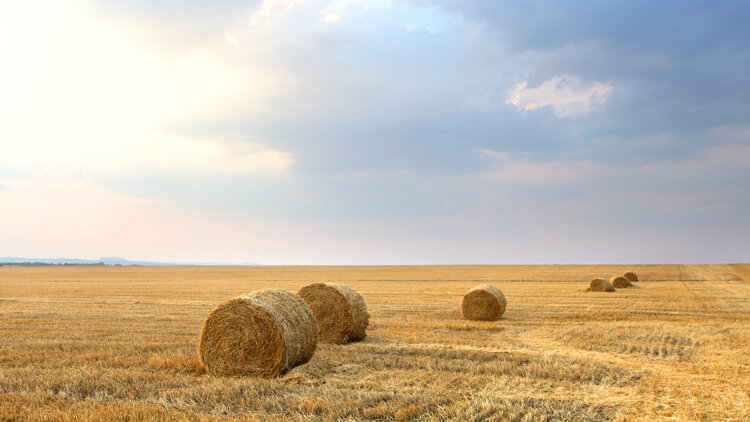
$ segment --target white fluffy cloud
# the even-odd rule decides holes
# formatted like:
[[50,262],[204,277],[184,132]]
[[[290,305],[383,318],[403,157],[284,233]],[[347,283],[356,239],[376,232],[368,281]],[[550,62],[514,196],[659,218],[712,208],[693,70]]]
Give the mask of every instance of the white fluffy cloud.
[[555,76],[535,88],[527,88],[528,82],[521,82],[508,91],[507,104],[512,104],[520,110],[534,110],[548,106],[552,107],[556,116],[561,117],[575,117],[587,115],[594,110],[601,107],[606,103],[608,95],[614,89],[613,85],[599,82],[585,83],[579,78],[574,76]]

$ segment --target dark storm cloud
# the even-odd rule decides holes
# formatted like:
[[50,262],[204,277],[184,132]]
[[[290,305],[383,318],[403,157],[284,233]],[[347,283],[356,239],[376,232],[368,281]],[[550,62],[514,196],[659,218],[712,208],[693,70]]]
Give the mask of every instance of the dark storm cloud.
[[[746,2],[669,1],[656,3],[639,1],[595,2],[578,1],[561,3],[548,1],[520,2],[501,1],[467,2],[437,0],[429,3],[440,4],[447,11],[486,25],[490,38],[514,53],[528,55],[527,65],[534,69],[529,79],[532,86],[556,74],[573,74],[584,78],[605,81],[617,87],[603,114],[583,125],[580,133],[582,138],[606,135],[627,138],[652,134],[671,133],[684,139],[679,147],[671,152],[673,156],[683,156],[719,139],[710,139],[709,130],[716,127],[747,121],[750,116],[750,71],[750,52],[748,48],[750,7]],[[665,154],[659,151],[645,151],[644,158],[651,158],[652,152],[663,159]]]

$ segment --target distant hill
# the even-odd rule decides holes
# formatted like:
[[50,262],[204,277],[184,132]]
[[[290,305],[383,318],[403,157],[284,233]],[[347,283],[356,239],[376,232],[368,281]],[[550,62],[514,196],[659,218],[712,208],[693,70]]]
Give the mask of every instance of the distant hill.
[[212,265],[261,265],[257,263],[225,263],[203,262],[167,262],[145,261],[132,261],[117,257],[103,257],[97,260],[89,260],[70,258],[34,258],[12,257],[0,257],[0,266],[35,266],[58,265],[102,265],[113,266],[117,265],[126,266],[140,265],[145,266],[188,266],[197,265],[201,266]]

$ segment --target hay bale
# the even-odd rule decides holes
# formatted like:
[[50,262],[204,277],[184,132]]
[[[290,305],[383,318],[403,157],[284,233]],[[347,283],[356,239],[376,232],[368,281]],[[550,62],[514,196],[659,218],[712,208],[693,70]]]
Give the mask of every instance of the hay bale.
[[614,286],[609,282],[603,279],[599,278],[595,278],[590,282],[590,286],[585,291],[604,292],[614,292],[615,290]]
[[613,276],[610,280],[610,284],[611,284],[616,288],[623,288],[632,287],[632,283],[626,278],[622,276]]
[[316,283],[301,288],[297,294],[307,303],[319,326],[319,340],[323,342],[343,343],[365,339],[369,316],[364,299],[357,291],[345,285],[336,283]]
[[463,298],[461,308],[464,318],[471,320],[476,320],[495,321],[500,319],[506,309],[506,301],[505,297],[501,291],[495,287],[490,285],[479,285],[471,289]]
[[624,278],[631,282],[635,282],[639,281],[638,276],[633,272],[625,272],[623,275]]
[[299,297],[285,290],[273,289],[266,289],[257,291],[245,296],[232,299],[220,305],[209,314],[205,321],[202,329],[198,348],[201,361],[210,374],[218,376],[234,376],[243,375],[273,377],[309,360],[317,347],[317,324],[308,307]]

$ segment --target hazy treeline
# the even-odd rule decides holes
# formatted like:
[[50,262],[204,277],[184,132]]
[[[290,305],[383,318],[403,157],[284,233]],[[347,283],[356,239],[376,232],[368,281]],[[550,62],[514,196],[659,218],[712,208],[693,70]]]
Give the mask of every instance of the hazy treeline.
[[107,265],[102,262],[88,263],[56,263],[34,262],[0,262],[0,267],[7,266],[102,266]]

